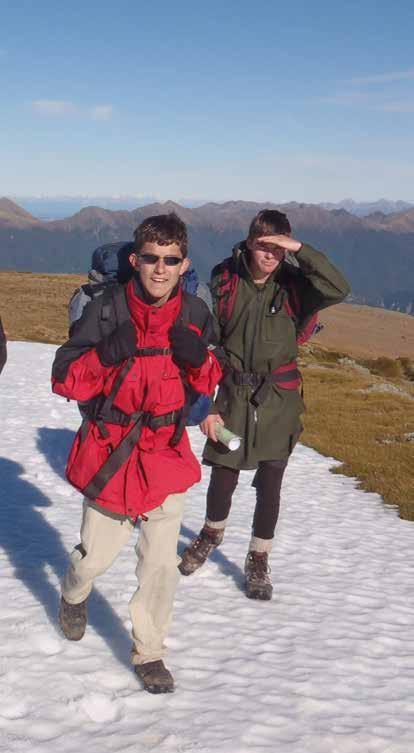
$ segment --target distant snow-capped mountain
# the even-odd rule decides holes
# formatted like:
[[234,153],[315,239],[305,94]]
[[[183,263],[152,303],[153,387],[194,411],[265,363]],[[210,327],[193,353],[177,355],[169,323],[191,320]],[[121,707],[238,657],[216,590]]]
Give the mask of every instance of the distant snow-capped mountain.
[[362,217],[375,213],[388,214],[397,212],[401,212],[414,207],[414,202],[409,202],[402,200],[389,200],[384,198],[371,202],[358,202],[349,198],[336,203],[327,202],[319,203],[322,207],[329,210],[336,209],[344,209],[350,213]]
[[[85,207],[94,206],[114,211],[121,210],[132,210],[159,201],[159,197],[147,196],[142,194],[130,195],[117,194],[88,196],[82,194],[75,196],[68,196],[64,195],[54,196],[43,195],[35,196],[9,196],[12,200],[39,219],[44,220],[61,219],[69,217]],[[414,207],[414,202],[399,200],[380,199],[376,201],[358,202],[349,198],[338,202],[319,202],[319,206],[328,210],[343,209],[356,216],[363,217],[373,213],[389,214],[404,211]],[[210,203],[208,199],[194,198],[177,198],[177,204],[189,208],[193,208]],[[227,205],[233,202],[220,202],[220,204]]]

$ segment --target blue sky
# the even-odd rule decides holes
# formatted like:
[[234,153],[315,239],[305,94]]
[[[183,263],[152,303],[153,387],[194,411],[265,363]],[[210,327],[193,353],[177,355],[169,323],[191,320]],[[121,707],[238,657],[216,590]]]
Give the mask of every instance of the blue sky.
[[345,4],[326,2],[227,1],[158,3],[126,2],[18,2],[2,3],[0,35],[0,195],[118,195],[152,195],[161,199],[202,198],[214,200],[239,199],[263,201],[335,201],[350,195],[357,200],[386,198],[414,200],[414,3],[404,0],[392,3],[348,0]]

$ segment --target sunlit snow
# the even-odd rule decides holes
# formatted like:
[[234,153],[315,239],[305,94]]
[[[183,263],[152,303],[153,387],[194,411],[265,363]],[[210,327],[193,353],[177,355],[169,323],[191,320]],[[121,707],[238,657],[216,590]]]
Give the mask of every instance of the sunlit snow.
[[[334,461],[300,445],[295,449],[283,487],[282,511],[271,561],[275,592],[273,602],[248,601],[243,592],[243,567],[253,511],[252,472],[242,472],[225,541],[199,573],[180,581],[166,662],[177,680],[174,695],[153,696],[142,690],[129,664],[130,641],[127,602],[135,587],[133,540],[98,584],[90,600],[88,632],[80,643],[69,643],[56,626],[59,586],[69,551],[78,541],[82,497],[65,482],[63,475],[67,452],[80,418],[76,405],[51,394],[48,377],[55,346],[26,343],[9,343],[9,361],[0,378],[1,411],[0,458],[1,477],[0,750],[9,753],[91,753],[156,751],[174,753],[406,753],[414,752],[414,640],[413,627],[414,523],[399,520],[396,509],[384,506],[379,496],[358,491],[356,481],[328,472]],[[203,470],[203,482],[189,492],[180,548],[200,529],[209,470]],[[190,431],[194,449],[199,453],[204,442],[197,428]]]

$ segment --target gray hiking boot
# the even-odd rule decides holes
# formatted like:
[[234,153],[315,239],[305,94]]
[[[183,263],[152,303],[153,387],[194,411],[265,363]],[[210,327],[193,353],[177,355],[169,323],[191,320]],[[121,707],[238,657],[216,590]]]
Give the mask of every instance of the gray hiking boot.
[[224,529],[217,529],[211,528],[205,525],[201,530],[197,538],[193,540],[189,547],[184,550],[179,568],[181,574],[187,576],[191,574],[201,567],[214,549],[222,542],[224,535]]
[[81,639],[84,635],[87,623],[87,601],[85,600],[78,604],[73,605],[66,602],[62,595],[59,612],[59,624],[65,636],[68,640],[77,641]]
[[267,552],[261,552],[249,551],[246,558],[245,565],[245,576],[246,596],[251,599],[270,600],[272,597],[273,586],[269,576],[270,570],[268,563],[268,556]]
[[135,671],[138,677],[142,680],[145,691],[155,694],[174,692],[174,679],[162,660],[158,660],[134,666]]

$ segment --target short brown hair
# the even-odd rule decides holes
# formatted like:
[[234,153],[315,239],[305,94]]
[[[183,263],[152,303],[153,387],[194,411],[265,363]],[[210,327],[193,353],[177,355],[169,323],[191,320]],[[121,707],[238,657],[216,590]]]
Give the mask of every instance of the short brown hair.
[[253,219],[250,225],[248,237],[251,241],[262,236],[281,234],[287,234],[291,233],[291,227],[288,218],[284,213],[274,210],[265,209],[259,212]]
[[188,239],[186,226],[176,213],[172,212],[171,213],[152,216],[147,218],[138,226],[134,232],[134,250],[138,253],[146,242],[158,243],[160,245],[169,245],[175,243],[179,246],[183,258],[186,258],[188,251]]

